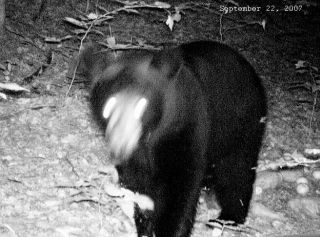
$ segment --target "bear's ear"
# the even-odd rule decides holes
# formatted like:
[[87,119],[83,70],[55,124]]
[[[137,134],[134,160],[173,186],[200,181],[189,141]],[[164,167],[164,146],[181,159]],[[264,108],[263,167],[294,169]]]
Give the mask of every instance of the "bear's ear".
[[87,82],[91,84],[96,80],[101,77],[106,68],[116,63],[117,59],[116,54],[112,51],[108,50],[99,44],[90,42],[84,45],[81,49],[80,54],[68,70],[73,73],[76,67],[77,71],[77,75],[82,75],[88,80]]
[[153,68],[157,70],[160,74],[164,75],[166,78],[170,79],[176,76],[183,63],[183,61],[181,53],[176,47],[175,49],[171,49],[165,50],[159,52],[154,55],[150,64]]

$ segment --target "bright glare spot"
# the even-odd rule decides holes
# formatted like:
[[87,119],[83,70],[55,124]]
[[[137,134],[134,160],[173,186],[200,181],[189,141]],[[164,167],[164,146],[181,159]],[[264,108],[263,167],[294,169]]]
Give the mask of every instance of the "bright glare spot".
[[134,118],[136,119],[140,119],[143,113],[144,112],[147,105],[147,100],[145,98],[141,98],[138,102],[135,108],[134,114]]
[[111,97],[107,102],[103,110],[103,116],[106,120],[107,119],[110,117],[111,112],[114,108],[116,104],[117,101],[115,97]]

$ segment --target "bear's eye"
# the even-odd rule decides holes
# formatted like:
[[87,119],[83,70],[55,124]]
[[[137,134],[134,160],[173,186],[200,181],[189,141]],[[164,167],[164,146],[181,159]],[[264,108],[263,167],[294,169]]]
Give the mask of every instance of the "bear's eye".
[[115,97],[111,97],[106,103],[106,104],[103,110],[103,116],[106,120],[107,119],[109,118],[112,111],[115,108],[117,100]]
[[146,108],[147,104],[147,99],[143,98],[141,98],[138,102],[135,107],[134,116],[135,119],[140,119],[142,116]]

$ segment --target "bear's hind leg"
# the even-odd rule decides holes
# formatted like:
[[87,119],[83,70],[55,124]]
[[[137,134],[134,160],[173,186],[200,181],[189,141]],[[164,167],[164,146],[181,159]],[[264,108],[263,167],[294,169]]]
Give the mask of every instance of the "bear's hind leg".
[[258,151],[250,153],[243,151],[236,151],[223,158],[221,163],[215,165],[214,182],[214,190],[220,206],[221,208],[221,212],[218,219],[229,221],[233,221],[237,224],[241,224],[245,222],[253,192],[253,186],[255,179],[256,173],[254,169],[256,165],[257,155],[258,157]]

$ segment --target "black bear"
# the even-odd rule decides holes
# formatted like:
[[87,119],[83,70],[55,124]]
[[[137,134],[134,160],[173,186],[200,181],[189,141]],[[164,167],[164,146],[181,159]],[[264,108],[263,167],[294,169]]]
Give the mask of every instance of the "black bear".
[[154,211],[146,215],[151,224],[147,228],[139,227],[139,219],[137,222],[138,236],[175,237],[186,237],[190,236],[194,221],[201,188],[205,180],[209,180],[221,208],[219,219],[243,223],[247,215],[250,201],[252,196],[256,165],[265,127],[264,118],[267,113],[266,97],[260,80],[253,68],[241,55],[226,45],[208,41],[200,41],[180,45],[175,48],[158,51],[154,50],[134,50],[123,53],[113,59],[105,53],[99,52],[92,47],[85,49],[81,56],[80,65],[85,68],[87,77],[92,81],[90,102],[95,119],[104,130],[110,150],[111,157],[114,161],[119,174],[121,184],[135,192],[147,195],[154,201]]

